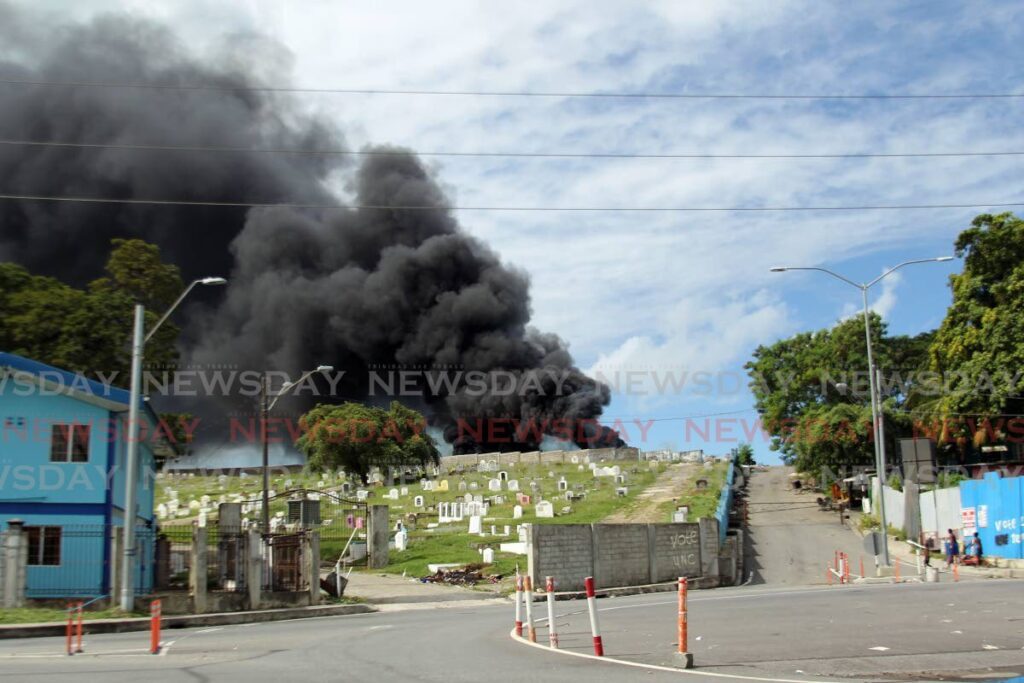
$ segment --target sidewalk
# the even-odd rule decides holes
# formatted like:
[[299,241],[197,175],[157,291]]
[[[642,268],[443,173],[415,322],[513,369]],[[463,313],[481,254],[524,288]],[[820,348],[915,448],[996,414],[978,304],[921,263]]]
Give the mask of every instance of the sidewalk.
[[347,577],[349,582],[345,590],[345,596],[358,599],[379,608],[383,611],[394,611],[400,609],[433,608],[442,608],[454,605],[465,606],[472,604],[488,604],[498,601],[506,604],[507,600],[500,592],[498,585],[488,584],[480,584],[480,589],[443,584],[425,583],[416,578],[370,572],[354,572]]

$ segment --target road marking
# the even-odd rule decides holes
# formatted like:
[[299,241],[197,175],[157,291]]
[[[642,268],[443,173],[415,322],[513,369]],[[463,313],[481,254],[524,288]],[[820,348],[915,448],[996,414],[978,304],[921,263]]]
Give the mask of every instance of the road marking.
[[208,628],[196,631],[197,634],[208,633],[219,631],[223,630],[223,627],[214,627]]
[[886,651],[890,650],[890,648],[883,646],[876,646],[869,648],[870,650],[879,651]]
[[1001,649],[997,646],[988,644],[984,644],[982,649],[989,650],[998,650]]
[[[684,669],[642,663],[618,659],[606,656],[599,657],[594,655],[562,649],[554,649],[539,643],[534,643],[523,637],[516,635],[514,629],[509,635],[513,640],[525,645],[553,654],[572,656],[596,661],[657,671],[661,671],[679,674],[754,681],[760,681],[770,683],[809,683],[809,679],[791,679],[750,676],[738,674],[730,674],[700,670]],[[838,682],[815,678],[813,683],[838,683]]]

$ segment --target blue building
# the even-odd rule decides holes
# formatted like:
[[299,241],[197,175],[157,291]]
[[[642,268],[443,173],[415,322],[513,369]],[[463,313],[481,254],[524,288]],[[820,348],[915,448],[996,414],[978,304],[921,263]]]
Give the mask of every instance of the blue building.
[[126,514],[124,507],[126,439],[130,392],[12,354],[0,352],[0,524],[17,517],[25,522],[28,538],[27,598],[97,597],[111,594],[111,585],[119,569],[115,537],[119,537],[126,518],[133,519],[139,534],[135,586],[140,593],[152,591],[155,563],[154,485],[156,458],[174,455],[171,441],[161,428],[156,413],[144,402],[140,410],[137,509]]

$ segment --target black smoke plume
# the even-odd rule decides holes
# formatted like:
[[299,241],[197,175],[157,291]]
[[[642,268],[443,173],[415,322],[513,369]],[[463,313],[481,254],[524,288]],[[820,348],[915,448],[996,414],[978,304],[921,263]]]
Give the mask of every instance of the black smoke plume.
[[[186,362],[204,367],[219,365],[297,372],[323,362],[347,372],[338,398],[368,400],[366,376],[373,368],[395,366],[523,375],[541,369],[560,374],[562,389],[479,395],[462,383],[414,399],[458,451],[536,449],[545,433],[560,435],[580,445],[622,445],[616,434],[596,422],[609,399],[608,388],[580,373],[560,338],[529,328],[530,302],[527,275],[504,264],[485,245],[461,231],[438,184],[412,151],[380,148],[393,154],[366,157],[356,166],[336,155],[0,146],[0,192],[7,194],[337,205],[340,187],[353,205],[382,208],[331,210],[97,204],[5,200],[0,211],[0,257],[80,285],[100,272],[112,237],[138,237],[159,245],[166,259],[180,266],[186,279],[226,273],[231,281],[226,291],[188,310],[182,344]],[[282,83],[287,77],[287,52],[266,39],[251,36],[228,39],[217,57],[196,60],[165,27],[125,16],[108,16],[38,34],[31,16],[0,1],[0,80],[207,86],[193,89],[125,88],[1,84],[0,138],[113,144],[316,150],[344,148],[344,137],[325,116],[307,113],[287,96],[251,88]],[[495,419],[541,426],[492,439],[485,430],[460,428]],[[581,425],[556,431],[559,420]]]

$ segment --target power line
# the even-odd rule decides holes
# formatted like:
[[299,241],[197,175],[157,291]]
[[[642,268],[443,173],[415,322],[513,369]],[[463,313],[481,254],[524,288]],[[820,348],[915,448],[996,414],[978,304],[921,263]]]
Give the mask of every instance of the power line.
[[901,93],[826,94],[714,93],[646,92],[516,91],[354,88],[320,88],[306,87],[179,83],[158,83],[0,79],[0,84],[51,87],[121,88],[130,89],[237,92],[271,92],[315,94],[425,96],[563,98],[646,99],[674,99],[799,100],[939,100],[1024,98],[1024,93],[937,93],[923,94]]
[[872,205],[794,206],[732,207],[560,207],[478,205],[474,206],[418,205],[379,205],[281,202],[272,203],[229,201],[149,199],[145,198],[116,198],[73,196],[54,196],[2,193],[0,198],[5,200],[144,205],[168,205],[237,208],[285,208],[331,210],[392,210],[415,211],[477,211],[500,212],[630,212],[659,213],[684,212],[802,212],[825,211],[958,209],[965,208],[1003,208],[1024,206],[1024,202],[1007,202],[931,204]]
[[[885,153],[851,152],[845,153],[782,153],[758,154],[668,153],[519,152],[469,151],[414,151],[417,156],[452,157],[523,158],[648,159],[831,159],[854,158],[922,158],[957,157],[1024,156],[1024,151],[925,152]],[[113,149],[139,151],[172,151],[238,153],[281,154],[324,156],[356,156],[379,157],[402,156],[412,152],[401,150],[372,149],[364,150],[289,148],[264,148],[220,146],[139,144],[117,143],[91,143],[59,141],[0,139],[0,145],[87,149]]]

